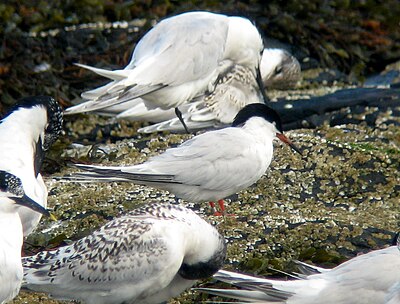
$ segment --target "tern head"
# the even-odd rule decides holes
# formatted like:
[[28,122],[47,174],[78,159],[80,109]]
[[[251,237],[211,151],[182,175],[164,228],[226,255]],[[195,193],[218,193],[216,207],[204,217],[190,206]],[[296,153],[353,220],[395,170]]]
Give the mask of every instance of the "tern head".
[[301,68],[300,64],[297,59],[285,50],[281,49],[271,49],[267,48],[264,49],[260,65],[260,70],[262,79],[264,83],[267,88],[274,88],[283,89],[293,87],[297,84],[301,77]]
[[8,198],[17,205],[24,206],[32,210],[47,216],[53,217],[48,210],[38,203],[26,195],[23,188],[22,181],[16,176],[6,171],[0,170],[0,197],[4,197]]
[[215,250],[211,256],[207,257],[207,259],[203,261],[197,261],[191,264],[184,261],[181,266],[178,273],[184,278],[188,280],[195,280],[204,279],[208,278],[218,271],[223,266],[226,255],[226,246],[225,241],[221,235],[220,240],[219,247],[214,249]]
[[224,237],[215,230],[210,235],[208,232],[209,227],[204,227],[203,233],[207,240],[202,242],[205,246],[201,249],[196,251],[196,254],[192,254],[190,259],[186,256],[178,272],[182,277],[188,280],[194,280],[205,279],[211,276],[217,272],[223,266],[226,256],[226,243]]
[[29,106],[38,106],[46,108],[47,118],[47,123],[45,131],[44,139],[43,144],[43,150],[47,151],[51,146],[58,138],[62,131],[63,116],[63,112],[60,106],[56,100],[51,97],[47,96],[34,96],[36,97],[31,97],[23,99],[22,102]]
[[47,120],[45,123],[45,128],[43,133],[42,144],[43,151],[47,151],[51,146],[57,139],[62,132],[63,112],[59,104],[52,97],[46,96],[32,96],[34,97],[29,97],[19,100],[9,113],[7,116],[11,116],[12,114],[20,109],[31,109],[36,108],[43,109],[46,113]]
[[247,121],[253,117],[259,117],[263,118],[272,125],[276,133],[276,137],[286,144],[289,145],[292,149],[300,154],[302,154],[298,147],[285,136],[283,132],[282,124],[281,119],[279,115],[276,111],[264,104],[258,103],[252,103],[254,104],[249,104],[239,111],[234,120],[231,127],[236,127],[244,125]]

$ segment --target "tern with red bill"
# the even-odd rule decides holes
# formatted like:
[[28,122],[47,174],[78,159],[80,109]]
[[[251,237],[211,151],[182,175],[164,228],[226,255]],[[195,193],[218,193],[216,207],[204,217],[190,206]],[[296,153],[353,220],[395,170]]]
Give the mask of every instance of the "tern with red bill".
[[218,202],[223,213],[224,211],[223,199],[240,191],[252,185],[262,177],[270,165],[273,154],[273,139],[278,138],[300,154],[299,149],[283,134],[281,121],[277,112],[264,104],[256,103],[245,106],[236,116],[231,127],[204,133],[196,136],[175,148],[171,148],[141,164],[130,166],[98,166],[78,164],[75,166],[88,172],[80,172],[64,178],[71,181],[82,182],[132,182],[166,190],[189,202]]

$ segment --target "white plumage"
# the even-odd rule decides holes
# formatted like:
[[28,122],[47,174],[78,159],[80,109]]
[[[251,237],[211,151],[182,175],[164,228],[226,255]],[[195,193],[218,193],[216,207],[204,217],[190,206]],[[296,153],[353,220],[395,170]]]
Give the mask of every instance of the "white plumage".
[[216,273],[214,277],[219,280],[245,288],[245,290],[217,289],[207,288],[201,290],[210,293],[240,300],[246,302],[300,304],[361,304],[398,303],[398,283],[400,279],[400,253],[396,245],[387,248],[370,252],[356,257],[330,270],[326,270],[321,273],[313,274],[304,277],[304,279],[287,281],[259,278],[222,270]]
[[166,109],[175,108],[206,92],[212,92],[219,77],[236,64],[249,69],[256,78],[259,73],[259,66],[263,45],[261,37],[255,26],[247,19],[239,17],[229,17],[224,15],[205,12],[189,12],[165,19],[159,23],[142,38],[135,47],[131,61],[123,70],[110,71],[91,67],[84,65],[79,65],[112,80],[112,82],[93,90],[83,93],[82,97],[88,101],[65,110],[69,114],[99,110],[111,106],[129,101],[141,96],[148,109],[157,108]]
[[[237,112],[247,104],[259,102],[263,102],[256,80],[253,74],[249,69],[239,65],[234,65],[223,74],[219,79],[215,89],[211,94],[204,94],[195,98],[188,103],[182,104],[179,108],[183,115],[183,119],[190,130],[195,130],[209,128],[219,128],[231,124]],[[184,131],[184,127],[176,116],[174,109],[164,110],[160,108],[148,109],[142,98],[137,98],[121,104],[105,108],[96,112],[100,114],[114,116],[118,119],[125,119],[135,121],[149,121],[157,124],[139,129],[139,132],[148,133],[158,131]],[[301,77],[301,72],[300,65],[296,58],[283,49],[264,49],[261,61],[260,71],[262,79],[267,88],[289,88],[294,86]]]
[[[37,96],[23,99],[17,103],[13,109],[0,121],[0,140],[1,144],[0,155],[0,169],[19,177],[21,180],[26,194],[45,208],[47,205],[47,189],[40,173],[39,173],[44,156],[45,151],[49,149],[52,144],[58,137],[62,129],[62,111],[59,105],[53,98],[45,96]],[[39,222],[41,215],[27,208],[20,208],[19,212],[24,230],[24,236],[29,235]]]
[[0,197],[0,303],[5,303],[13,299],[18,294],[21,284],[23,276],[23,271],[21,263],[21,250],[23,242],[23,234],[21,221],[17,212],[18,208],[11,199],[4,197]]
[[[188,103],[184,104],[179,108],[186,125],[191,131],[202,129],[226,127],[232,123],[235,116],[245,105],[253,103],[264,103],[263,97],[261,93],[256,79],[250,69],[239,65],[234,65],[220,77],[214,91],[211,93],[199,96]],[[296,58],[283,49],[264,49],[260,68],[262,80],[267,88],[286,88],[295,86],[301,75],[300,65]],[[155,124],[141,128],[140,127],[139,132],[148,133],[163,131],[183,132],[185,130],[182,124],[176,116],[174,110],[163,110],[159,108],[148,110],[145,105],[140,99],[135,99],[131,104],[127,105],[126,110],[116,115],[116,119],[125,119],[142,121],[159,122]],[[122,111],[121,107],[118,109],[110,109],[113,111],[117,110]]]
[[225,255],[225,241],[215,228],[208,224],[192,211],[181,206],[169,204],[153,204],[132,211],[110,222],[90,235],[69,246],[46,252],[42,252],[34,256],[23,258],[25,287],[31,290],[49,293],[55,298],[80,300],[90,304],[159,303],[176,296],[198,280],[211,276],[222,266]]
[[[191,131],[209,128],[221,128],[231,124],[237,112],[246,105],[251,103],[264,102],[256,78],[250,69],[240,65],[233,65],[228,69],[219,77],[214,91],[200,95],[178,107],[182,113],[184,122]],[[96,111],[98,114],[115,116],[118,119],[125,119],[135,121],[146,121],[156,123],[156,124],[138,129],[139,132],[148,133],[160,131],[170,131],[181,132],[185,131],[173,108],[165,110],[159,107],[153,108],[148,108],[145,101],[141,98],[137,98],[132,100]],[[296,58],[283,49],[264,49],[260,68],[262,80],[267,88],[286,88],[293,87],[301,77],[301,72],[300,65]]]
[[112,167],[85,165],[75,165],[89,172],[82,172],[66,178],[73,181],[129,181],[167,190],[179,197],[191,202],[217,201],[236,193],[255,183],[265,172],[271,163],[273,152],[273,140],[277,137],[286,143],[297,149],[283,134],[279,116],[275,111],[263,104],[259,103],[248,105],[239,112],[234,122],[234,127],[207,132],[194,137],[178,147],[169,149],[162,154],[151,158],[143,164],[124,167]]
[[[201,129],[226,127],[232,123],[236,115],[242,108],[248,104],[257,103],[263,103],[263,97],[258,86],[256,79],[251,70],[239,65],[235,65],[230,69],[219,79],[213,92],[208,94],[199,96],[198,98],[181,106],[182,117],[188,129],[192,131]],[[149,126],[139,129],[138,132],[149,133],[160,131],[185,131],[184,127],[177,117],[173,117],[168,120]],[[135,117],[150,117],[148,111],[142,106],[141,108],[145,110],[145,114],[137,113],[140,106],[136,105],[135,107],[117,115],[117,118],[123,118],[135,111]],[[161,119],[166,113],[159,113],[161,109],[155,109],[151,112],[158,115],[157,119]]]
[[18,211],[22,208],[29,208],[33,213],[38,211],[44,214],[48,214],[47,210],[26,196],[23,189],[21,180],[7,172],[0,170],[0,303],[6,303],[14,298],[18,294],[21,284],[23,276],[23,271],[21,263],[21,253],[23,241],[23,229],[20,217]]

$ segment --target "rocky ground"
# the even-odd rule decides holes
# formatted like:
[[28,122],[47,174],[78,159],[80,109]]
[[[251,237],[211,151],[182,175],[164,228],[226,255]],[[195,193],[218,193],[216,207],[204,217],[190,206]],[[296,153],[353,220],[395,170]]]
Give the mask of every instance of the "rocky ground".
[[[228,241],[228,255],[225,268],[265,275],[277,275],[272,269],[294,271],[291,259],[298,259],[330,267],[358,254],[389,245],[399,226],[400,177],[398,172],[400,165],[400,117],[398,108],[379,113],[375,127],[371,127],[366,124],[347,124],[331,127],[327,124],[316,129],[302,129],[288,132],[288,136],[303,150],[303,158],[277,142],[275,149],[275,157],[268,172],[258,183],[229,200],[228,211],[234,216],[220,217],[211,216],[207,203],[183,203],[197,211],[200,215],[216,225]],[[49,204],[59,219],[56,223],[44,220],[36,232],[28,238],[25,252],[29,253],[62,245],[86,235],[115,216],[122,214],[138,205],[159,201],[175,202],[174,196],[169,193],[127,183],[93,184],[62,183],[54,178],[76,171],[66,165],[68,161],[91,162],[105,165],[114,164],[133,164],[142,162],[152,155],[159,154],[167,148],[181,143],[192,135],[161,134],[143,135],[135,133],[139,123],[122,122],[109,124],[108,119],[92,115],[82,115],[78,117],[66,117],[65,134],[52,150],[45,165],[46,180],[49,190]],[[44,296],[22,293],[14,303],[53,303]],[[198,302],[209,298],[192,292],[188,293],[170,303]],[[271,96],[298,94],[302,90],[281,92],[269,92]],[[362,116],[375,109],[366,109],[365,113],[348,115]],[[303,90],[303,94],[316,91]]]
[[[293,271],[292,258],[331,267],[360,253],[387,246],[400,227],[399,207],[400,199],[400,106],[387,107],[363,107],[355,109],[343,109],[341,114],[349,118],[342,124],[331,126],[329,122],[315,129],[301,129],[289,131],[288,135],[304,152],[302,157],[276,142],[273,162],[264,177],[252,187],[231,198],[228,203],[228,210],[233,216],[213,217],[206,203],[182,202],[216,225],[228,242],[227,268],[263,275],[281,276],[272,269]],[[65,134],[50,151],[43,170],[49,191],[49,204],[59,219],[56,223],[43,220],[35,233],[28,238],[25,247],[26,255],[67,244],[86,235],[109,220],[139,205],[159,201],[176,202],[172,194],[132,184],[76,184],[59,182],[56,178],[75,171],[67,165],[69,161],[105,164],[132,164],[139,163],[171,146],[179,144],[191,136],[165,133],[148,135],[137,134],[136,129],[143,124],[123,121],[117,123],[93,114],[65,117]],[[67,18],[54,15],[52,23],[37,22],[27,16],[47,16],[46,8],[32,10],[21,4],[15,12],[26,14],[23,22],[8,14],[10,6],[0,4],[0,18],[11,16],[0,31],[4,38],[0,51],[0,94],[2,112],[19,97],[34,94],[49,94],[66,106],[79,99],[79,94],[84,90],[99,85],[103,80],[72,65],[77,62],[112,68],[121,67],[128,61],[134,43],[151,24],[150,20],[169,14],[178,6],[174,1],[167,1],[169,5],[149,5],[153,18],[136,20],[115,29],[105,27],[62,30]],[[314,68],[305,72],[302,82],[296,90],[267,92],[270,97],[295,99],[327,94],[343,87],[358,87],[366,74],[383,70],[386,64],[400,58],[398,33],[392,30],[391,18],[400,10],[395,4],[387,13],[390,1],[372,14],[363,7],[354,12],[346,6],[347,1],[337,1],[336,7],[326,7],[318,19],[313,3],[305,5],[292,1],[285,11],[272,0],[268,7],[251,6],[248,0],[231,6],[243,9],[258,20],[264,32],[274,29],[273,37],[299,46],[296,52],[301,55],[303,68]],[[12,303],[59,303],[42,295],[22,292]],[[399,81],[399,63],[389,67],[378,80],[369,78],[373,85],[385,78],[394,83]],[[170,303],[184,303],[211,300],[208,296],[189,291]],[[123,12],[123,8],[105,6],[106,16]],[[347,31],[339,21],[349,20],[352,35],[339,35]],[[146,5],[153,1],[144,1],[140,9],[150,9]],[[70,7],[64,10],[65,15],[77,8]],[[329,19],[330,14],[337,14],[338,20]],[[372,112],[374,116],[373,124],[367,119]],[[282,33],[284,27],[288,31],[287,40]],[[291,27],[291,20],[301,20]],[[388,19],[380,18],[384,13],[388,14]],[[135,12],[129,7],[130,16]]]
[[[316,68],[334,68],[343,73],[345,79],[351,81],[363,81],[368,75],[382,71],[388,64],[398,61],[400,57],[400,32],[398,28],[398,17],[400,13],[400,4],[397,0],[379,1],[333,1],[315,0],[306,2],[296,0],[284,1],[270,0],[267,4],[263,1],[203,1],[199,0],[183,1],[122,1],[118,0],[54,1],[9,0],[0,4],[0,35],[2,42],[0,46],[0,100],[3,108],[26,95],[48,94],[67,104],[78,98],[83,89],[99,85],[103,80],[72,65],[75,61],[100,67],[115,68],[125,66],[136,41],[156,22],[164,17],[191,10],[204,10],[248,17],[253,20],[266,40],[266,46],[270,47],[279,46],[287,48],[300,60],[303,69]],[[119,27],[113,29],[108,22],[122,21]],[[92,26],[81,26],[90,22]]]

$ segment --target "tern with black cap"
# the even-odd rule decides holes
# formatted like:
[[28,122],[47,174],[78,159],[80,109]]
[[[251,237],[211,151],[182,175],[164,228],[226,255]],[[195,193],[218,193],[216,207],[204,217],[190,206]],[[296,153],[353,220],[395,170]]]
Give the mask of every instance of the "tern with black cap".
[[264,174],[270,165],[273,154],[273,139],[278,138],[295,150],[300,153],[299,149],[283,134],[281,121],[277,112],[264,104],[258,103],[245,106],[237,115],[231,127],[203,133],[194,137],[175,148],[171,148],[139,165],[127,166],[101,166],[74,164],[79,168],[88,172],[79,172],[63,178],[65,180],[80,182],[131,182],[150,186],[168,191],[189,202],[213,202],[218,201],[223,213],[224,211],[223,199],[245,189],[259,180]]

